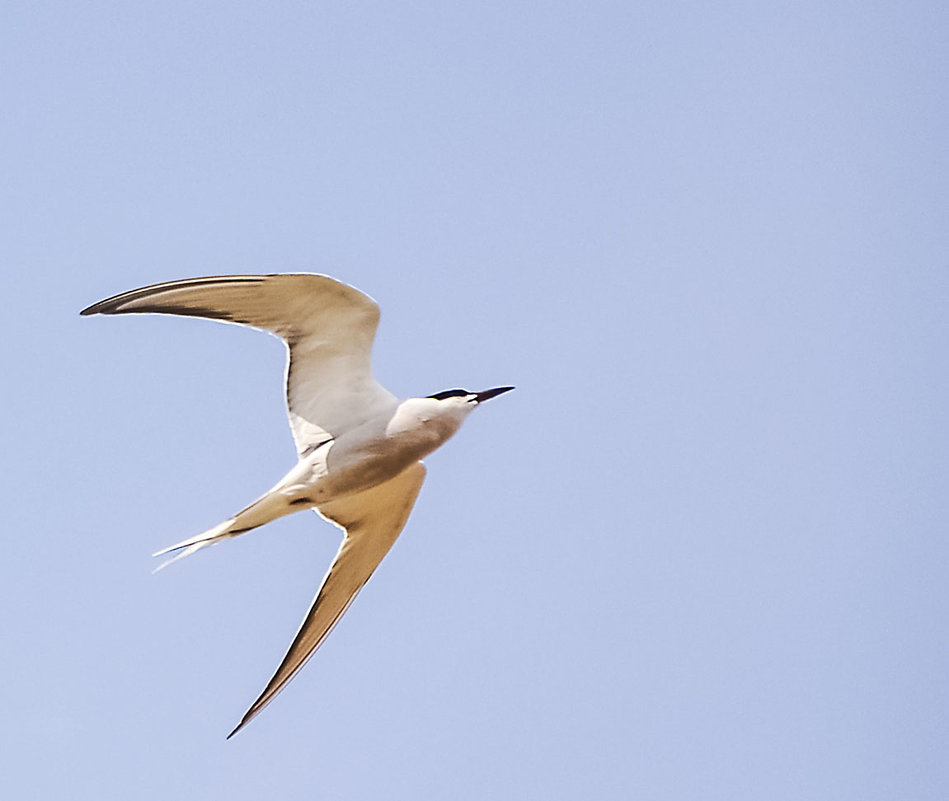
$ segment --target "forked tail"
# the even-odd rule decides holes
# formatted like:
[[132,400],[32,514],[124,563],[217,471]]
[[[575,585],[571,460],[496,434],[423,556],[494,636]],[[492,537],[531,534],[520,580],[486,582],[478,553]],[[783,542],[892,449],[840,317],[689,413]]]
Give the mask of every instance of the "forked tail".
[[206,531],[156,552],[153,556],[160,556],[176,551],[180,551],[158,566],[153,573],[180,559],[206,547],[228,538],[234,537],[254,529],[296,510],[302,507],[292,504],[276,488],[260,498],[233,517]]

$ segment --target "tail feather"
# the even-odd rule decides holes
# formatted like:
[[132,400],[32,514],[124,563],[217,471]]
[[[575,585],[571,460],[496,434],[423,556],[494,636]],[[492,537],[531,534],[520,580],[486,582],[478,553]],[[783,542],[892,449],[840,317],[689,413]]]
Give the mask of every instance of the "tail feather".
[[300,508],[289,502],[287,498],[278,491],[271,491],[231,518],[204,532],[158,551],[153,556],[162,556],[174,551],[181,551],[162,563],[155,572],[180,559],[224,539],[233,537],[259,527],[270,521],[283,516]]
[[238,531],[231,530],[237,519],[232,518],[207,531],[155,552],[152,556],[157,557],[176,551],[181,551],[160,564],[152,573],[155,573],[174,562],[199,550],[227,538],[234,536],[249,529],[242,529]]
[[170,558],[164,561],[151,572],[156,573],[169,565],[209,545],[214,544],[215,540],[210,540],[194,544],[185,548]]

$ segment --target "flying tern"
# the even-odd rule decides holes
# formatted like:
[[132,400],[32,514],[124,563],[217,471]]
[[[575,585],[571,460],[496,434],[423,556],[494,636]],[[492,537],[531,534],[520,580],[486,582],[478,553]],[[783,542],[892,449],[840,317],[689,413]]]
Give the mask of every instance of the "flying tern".
[[294,639],[273,676],[228,738],[245,726],[280,692],[323,642],[393,544],[406,523],[427,472],[421,460],[448,440],[478,405],[511,389],[508,385],[477,392],[456,389],[400,400],[372,378],[370,354],[380,315],[377,303],[356,289],[327,276],[312,274],[276,274],[204,277],[167,282],[126,292],[91,305],[80,314],[157,313],[201,317],[250,326],[280,336],[287,346],[286,392],[289,421],[298,454],[297,464],[269,491],[223,523],[154,554],[177,553],[160,567],[223,540],[242,534],[291,513],[310,508],[344,531],[339,548]]

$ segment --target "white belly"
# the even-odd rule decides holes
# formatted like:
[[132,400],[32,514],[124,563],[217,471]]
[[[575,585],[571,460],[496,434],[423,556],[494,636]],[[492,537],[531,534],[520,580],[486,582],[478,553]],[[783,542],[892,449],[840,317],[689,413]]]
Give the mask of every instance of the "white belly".
[[432,452],[451,437],[459,427],[450,421],[415,419],[397,415],[391,418],[372,421],[344,434],[320,447],[302,461],[292,473],[292,494],[296,497],[306,497],[316,505],[375,486],[389,480]]

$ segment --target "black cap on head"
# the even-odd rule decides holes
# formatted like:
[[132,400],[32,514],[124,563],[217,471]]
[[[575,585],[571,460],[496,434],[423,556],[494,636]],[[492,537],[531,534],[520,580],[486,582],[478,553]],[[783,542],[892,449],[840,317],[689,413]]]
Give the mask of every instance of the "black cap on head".
[[442,391],[426,397],[433,399],[442,400],[452,397],[462,397],[474,394],[464,389],[452,389],[450,390]]

